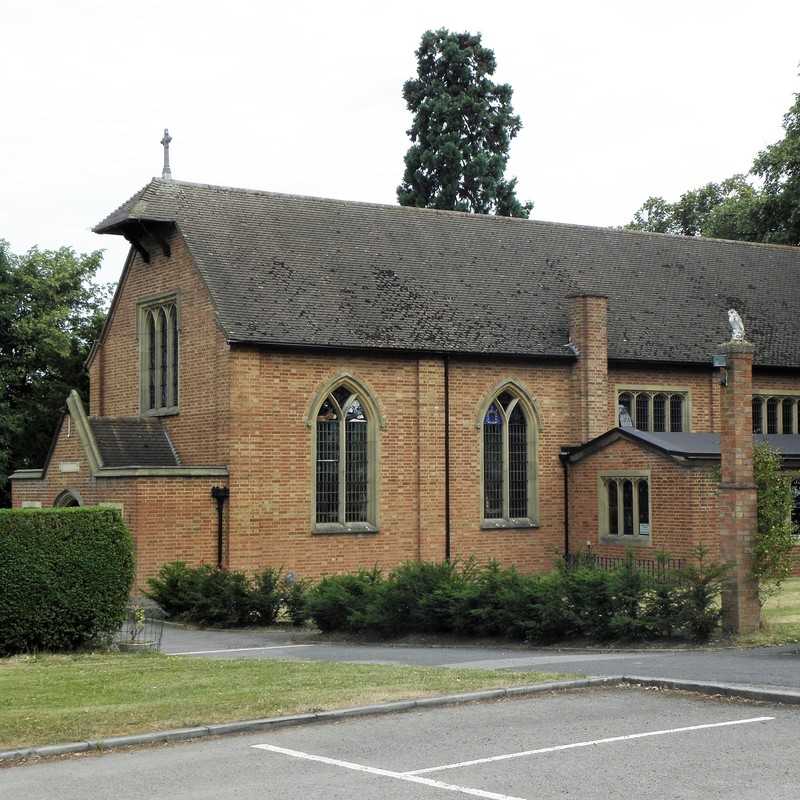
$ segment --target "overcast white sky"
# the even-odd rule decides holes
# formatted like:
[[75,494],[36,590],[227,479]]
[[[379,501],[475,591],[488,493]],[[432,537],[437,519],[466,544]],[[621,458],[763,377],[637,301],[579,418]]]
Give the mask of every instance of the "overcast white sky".
[[498,59],[497,80],[510,82],[524,129],[513,143],[509,174],[519,176],[519,198],[535,201],[534,218],[602,225],[624,224],[647,196],[658,193],[672,199],[686,189],[748,169],[757,150],[780,137],[782,116],[800,89],[800,4],[795,0],[516,2],[296,2],[292,3],[153,0],[0,0],[0,235],[16,250],[69,245],[80,251],[106,248],[102,279],[117,280],[128,245],[117,237],[93,235],[89,228],[160,172],[162,128],[170,128],[173,176],[180,179],[393,204],[402,169],[410,118],[401,96],[402,83],[415,71],[414,51],[423,30],[438,27],[481,32]]

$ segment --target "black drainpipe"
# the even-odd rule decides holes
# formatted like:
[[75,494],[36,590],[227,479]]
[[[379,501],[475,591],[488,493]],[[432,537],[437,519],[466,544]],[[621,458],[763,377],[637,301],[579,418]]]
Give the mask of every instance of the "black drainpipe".
[[445,560],[449,561],[451,557],[451,532],[450,509],[450,424],[449,401],[449,356],[445,355],[443,363],[444,369],[444,428],[445,450],[444,454],[445,458]]
[[214,486],[211,490],[211,496],[216,501],[217,507],[217,560],[218,568],[223,569],[223,511],[225,502],[229,495],[229,488],[222,486]]
[[563,471],[564,517],[564,554],[565,560],[569,555],[570,534],[569,513],[568,476],[568,467],[570,452],[561,449],[559,456],[562,464]]

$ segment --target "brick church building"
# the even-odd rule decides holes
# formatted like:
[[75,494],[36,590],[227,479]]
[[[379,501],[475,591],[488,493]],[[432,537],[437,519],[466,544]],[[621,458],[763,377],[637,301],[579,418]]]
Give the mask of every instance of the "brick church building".
[[739,310],[754,348],[751,382],[736,383],[747,426],[782,450],[787,469],[800,468],[800,249],[314,198],[155,179],[94,228],[97,233],[125,236],[131,246],[103,333],[88,358],[91,386],[88,407],[72,392],[43,469],[18,471],[12,477],[14,506],[114,504],[120,508],[136,539],[140,583],[166,561],[218,563],[248,572],[272,564],[306,577],[376,565],[387,569],[408,559],[493,558],[526,571],[546,569],[566,550],[618,555],[632,547],[646,559],[663,550],[682,558],[700,541],[719,554],[718,474],[726,369],[719,345],[729,339],[728,308]]

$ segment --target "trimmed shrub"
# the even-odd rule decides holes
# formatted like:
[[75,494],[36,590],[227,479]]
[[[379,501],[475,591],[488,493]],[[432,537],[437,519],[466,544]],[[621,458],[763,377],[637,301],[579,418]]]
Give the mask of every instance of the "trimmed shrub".
[[188,567],[185,562],[179,561],[162,565],[157,576],[148,580],[148,584],[150,591],[145,593],[147,597],[155,601],[170,618],[185,615],[197,604],[200,595],[202,580],[202,574],[199,569]]
[[135,571],[135,562],[132,538],[118,511],[110,508],[0,509],[0,655],[41,650],[72,650],[92,643],[115,632],[123,622]]
[[463,574],[454,563],[407,562],[394,570],[387,580],[375,585],[362,609],[351,614],[350,623],[353,628],[389,636],[399,636],[409,632],[426,633],[446,632],[452,629],[451,617],[453,604],[464,582]]
[[288,617],[293,625],[299,627],[304,626],[309,618],[308,599],[307,595],[311,584],[308,580],[296,579],[290,581],[284,577],[281,586],[281,598]]
[[719,623],[718,601],[726,567],[705,561],[700,552],[697,563],[678,571],[665,569],[669,559],[661,554],[659,567],[652,576],[638,569],[631,555],[614,570],[600,569],[588,555],[545,574],[522,575],[513,568],[502,568],[495,562],[479,568],[472,559],[461,566],[445,563],[408,562],[382,579],[377,571],[327,577],[308,592],[308,606],[311,616],[322,631],[369,632],[391,637],[412,633],[453,633],[469,636],[503,637],[537,643],[548,643],[572,638],[637,640],[680,636],[707,640]]
[[162,565],[157,576],[148,580],[149,591],[144,594],[159,605],[168,616],[203,625],[237,627],[249,625],[273,625],[284,608],[294,625],[304,625],[308,618],[307,599],[308,581],[287,580],[280,568],[265,568],[250,579],[242,572],[224,570],[207,565],[189,567],[182,561]]
[[258,611],[254,612],[254,605],[250,582],[244,573],[235,571],[228,571],[205,565],[197,568],[197,595],[195,603],[182,615],[201,625],[234,626],[243,626],[258,621]]
[[250,597],[251,609],[250,608],[252,622],[262,625],[271,625],[276,622],[283,600],[284,583],[282,577],[282,570],[278,568],[266,568],[254,576]]
[[383,580],[379,570],[375,569],[370,571],[362,570],[356,573],[328,576],[324,578],[307,593],[308,614],[322,632],[338,631],[352,631],[357,629],[353,621],[359,619]]

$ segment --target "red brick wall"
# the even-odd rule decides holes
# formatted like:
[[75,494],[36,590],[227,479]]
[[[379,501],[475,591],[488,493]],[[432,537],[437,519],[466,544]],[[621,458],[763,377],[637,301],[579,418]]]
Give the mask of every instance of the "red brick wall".
[[677,558],[688,558],[695,544],[702,543],[709,548],[709,557],[719,558],[718,501],[717,494],[718,480],[714,468],[682,466],[669,458],[627,440],[620,440],[571,466],[569,482],[570,504],[570,550],[577,553],[590,543],[593,551],[602,555],[620,556],[625,554],[627,542],[621,545],[600,543],[599,528],[598,476],[610,470],[650,470],[651,537],[649,546],[640,544],[635,547],[637,557],[651,559],[661,550]]
[[182,462],[188,465],[225,465],[228,459],[229,381],[229,348],[218,324],[210,297],[182,237],[177,233],[170,237],[171,255],[168,259],[155,243],[148,244],[151,262],[145,264],[138,254],[134,256],[123,279],[106,335],[90,366],[90,414],[97,416],[136,416],[140,415],[138,303],[149,298],[173,292],[178,295],[180,310],[180,387],[179,414],[163,417]]
[[[232,438],[230,463],[232,567],[250,569],[269,563],[309,576],[376,565],[386,568],[416,557],[440,560],[444,557],[444,380],[442,360],[429,359],[270,353],[239,347],[233,351]],[[558,451],[570,434],[570,367],[452,360],[450,365],[451,503],[452,556],[459,559],[473,555],[483,562],[493,557],[527,571],[547,567],[563,538],[563,483]],[[388,424],[380,434],[380,532],[376,534],[312,534],[312,481],[311,444],[314,430],[303,421],[319,388],[343,371],[351,373],[370,388]],[[481,431],[477,424],[480,407],[491,391],[508,378],[520,381],[540,404],[543,422],[539,447],[540,528],[524,530],[481,531],[480,453]]]

